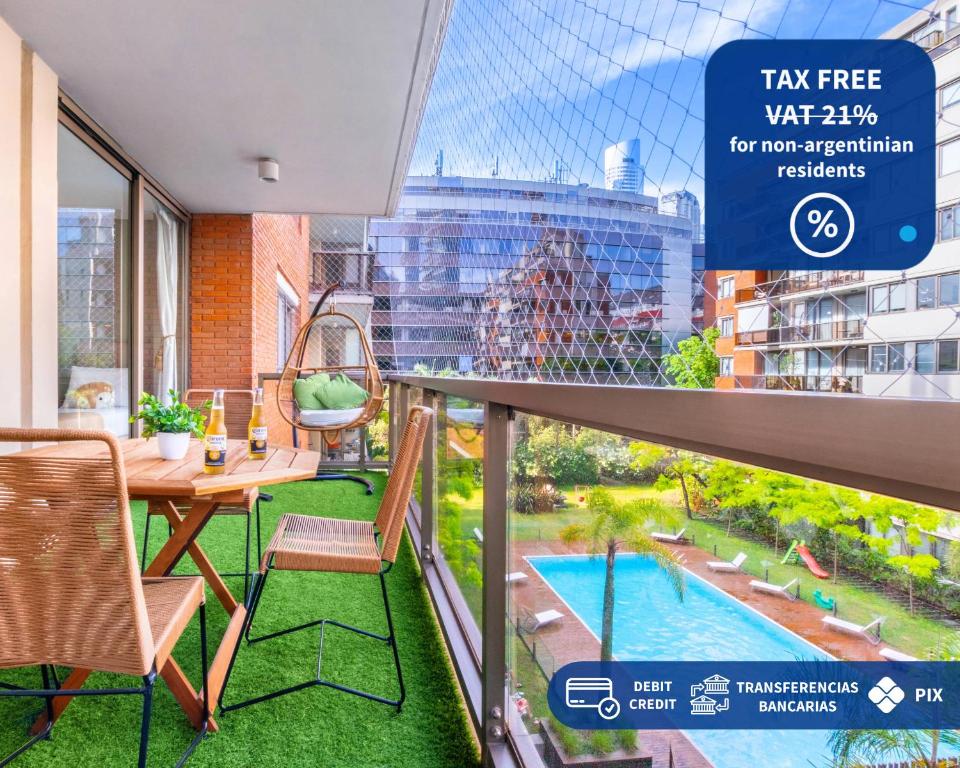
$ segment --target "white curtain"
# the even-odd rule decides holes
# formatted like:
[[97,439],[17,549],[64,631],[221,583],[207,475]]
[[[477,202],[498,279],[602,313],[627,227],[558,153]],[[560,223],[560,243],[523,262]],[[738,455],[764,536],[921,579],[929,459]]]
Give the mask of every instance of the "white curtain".
[[157,279],[158,301],[162,339],[160,349],[161,359],[159,369],[158,393],[164,403],[169,404],[170,399],[169,390],[177,388],[177,297],[179,258],[179,221],[167,210],[158,204],[157,209]]

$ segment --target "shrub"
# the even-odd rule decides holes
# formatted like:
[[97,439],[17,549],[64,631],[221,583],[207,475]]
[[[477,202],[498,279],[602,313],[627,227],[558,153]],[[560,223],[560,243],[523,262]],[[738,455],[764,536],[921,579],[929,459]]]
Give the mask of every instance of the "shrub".
[[637,751],[639,744],[637,731],[633,730],[624,729],[615,731],[616,740],[624,751],[631,752]]
[[548,718],[549,725],[567,756],[573,757],[583,754],[584,748],[579,735],[577,731],[561,723],[551,714]]
[[603,756],[611,753],[615,750],[614,736],[610,731],[598,730],[590,733],[589,740],[590,749],[591,753],[597,756]]

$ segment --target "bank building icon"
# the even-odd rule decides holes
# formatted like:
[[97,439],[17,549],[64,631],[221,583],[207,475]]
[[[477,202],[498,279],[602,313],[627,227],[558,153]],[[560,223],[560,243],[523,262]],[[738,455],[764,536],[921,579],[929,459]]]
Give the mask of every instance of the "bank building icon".
[[713,675],[696,684],[691,685],[690,692],[691,697],[690,704],[692,715],[713,715],[727,711],[729,707],[729,679],[719,675]]

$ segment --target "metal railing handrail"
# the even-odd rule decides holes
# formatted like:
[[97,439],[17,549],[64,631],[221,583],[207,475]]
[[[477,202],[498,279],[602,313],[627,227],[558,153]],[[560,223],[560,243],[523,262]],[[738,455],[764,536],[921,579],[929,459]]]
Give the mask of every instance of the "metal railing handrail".
[[389,380],[483,403],[494,403],[531,414],[674,447],[948,509],[960,509],[960,473],[957,469],[960,446],[960,407],[953,401],[869,396],[857,394],[730,390],[690,390],[677,388],[504,381],[477,378],[429,377],[391,372]]

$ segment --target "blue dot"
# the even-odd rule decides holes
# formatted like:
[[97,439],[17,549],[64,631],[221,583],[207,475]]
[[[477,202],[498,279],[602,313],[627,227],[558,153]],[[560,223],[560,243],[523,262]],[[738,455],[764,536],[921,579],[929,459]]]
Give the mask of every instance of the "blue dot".
[[918,233],[916,228],[911,225],[903,225],[899,231],[899,237],[903,242],[910,243],[916,240]]

